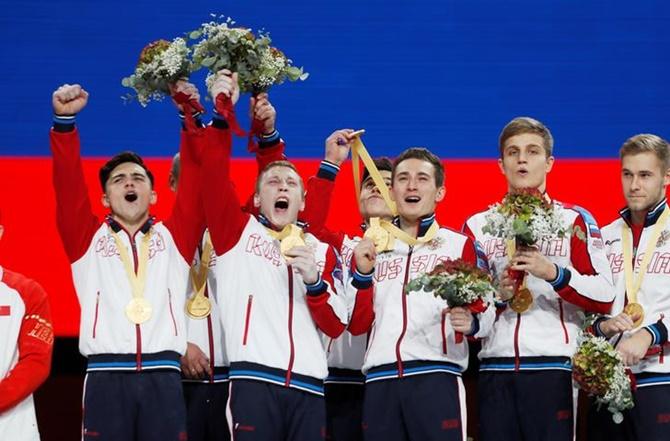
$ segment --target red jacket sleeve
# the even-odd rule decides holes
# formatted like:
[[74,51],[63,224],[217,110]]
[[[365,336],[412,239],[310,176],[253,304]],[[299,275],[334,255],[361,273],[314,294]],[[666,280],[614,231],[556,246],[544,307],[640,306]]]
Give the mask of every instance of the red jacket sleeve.
[[218,255],[222,255],[233,247],[238,242],[250,216],[242,210],[229,175],[232,138],[229,129],[218,128],[214,123],[206,129],[206,141],[202,161],[202,172],[203,200],[207,223],[215,250]]
[[335,232],[330,230],[325,226],[329,213],[334,185],[334,181],[338,170],[336,166],[326,161],[322,161],[321,165],[317,174],[309,179],[306,186],[305,210],[298,217],[307,224],[307,231],[317,237],[320,241],[328,244],[338,250],[341,250],[345,235],[343,232]]
[[180,254],[184,257],[185,261],[190,263],[204,231],[205,227],[205,216],[202,202],[201,179],[199,175],[199,165],[205,141],[205,129],[199,128],[194,130],[182,130],[181,135],[180,152],[181,170],[174,207],[170,216],[165,222],[166,227],[170,230]]
[[25,310],[18,338],[18,347],[19,357],[18,362],[5,378],[0,381],[0,414],[14,407],[34,392],[49,376],[54,336],[51,321],[51,316],[46,293],[36,282],[10,272],[5,272],[6,283],[14,288],[20,293],[25,305]]
[[[334,277],[341,277],[342,272],[341,265],[332,248],[328,247],[324,269],[319,280],[315,283],[310,285],[306,284],[307,290],[307,302],[311,315],[318,327],[327,335],[332,338],[337,338],[344,330],[346,326],[346,305],[343,295],[339,296],[336,291]],[[338,309],[342,318],[337,314],[336,309]]]
[[[574,221],[573,228],[583,231],[585,237],[580,238],[574,233],[571,238],[571,261],[572,269],[557,267],[558,274],[556,279],[549,282],[560,297],[564,300],[582,308],[587,311],[603,314],[609,313],[614,299],[614,290],[612,286],[611,272],[607,258],[605,254],[600,232],[591,215],[580,208],[574,208],[580,213]],[[584,220],[585,216],[589,224]]]
[[[307,181],[305,191],[306,191],[305,208],[299,216],[300,219],[308,224],[308,231],[315,235],[325,229],[325,225],[328,218],[334,186],[334,182],[339,169],[336,165],[324,160],[321,164],[317,174],[313,176]],[[337,245],[336,249],[341,249]]]
[[350,278],[347,287],[355,297],[355,303],[351,315],[348,328],[349,332],[353,335],[360,335],[369,332],[375,319],[374,304],[374,281],[373,276],[374,272],[369,274],[363,274],[359,272],[356,267],[355,257],[351,260]]
[[88,248],[95,233],[100,226],[100,220],[93,214],[83,171],[80,154],[80,141],[77,129],[66,132],[57,132],[52,129],[50,133],[50,140],[53,159],[53,183],[56,199],[56,214],[57,226],[67,255],[71,263],[82,257]]

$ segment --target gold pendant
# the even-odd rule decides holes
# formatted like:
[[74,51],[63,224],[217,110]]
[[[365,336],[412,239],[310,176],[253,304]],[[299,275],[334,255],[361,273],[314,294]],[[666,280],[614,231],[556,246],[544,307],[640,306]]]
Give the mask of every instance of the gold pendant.
[[197,295],[197,294],[186,301],[186,311],[189,316],[194,319],[201,319],[205,318],[210,315],[211,311],[211,303],[209,299],[203,295]]
[[139,324],[143,323],[147,321],[151,318],[152,312],[152,307],[150,303],[144,298],[136,297],[131,300],[125,308],[125,312],[127,317],[132,323]]
[[532,294],[528,288],[523,287],[517,291],[512,298],[510,305],[511,309],[520,314],[525,312],[529,310],[534,302]]
[[299,246],[305,246],[304,240],[298,235],[290,235],[281,240],[280,245],[280,251],[283,256],[286,257],[286,253],[294,247]]
[[390,236],[389,232],[379,225],[374,225],[374,224],[367,228],[363,236],[373,241],[377,253],[380,253],[389,249],[389,242]]
[[636,315],[640,315],[638,319],[634,321],[634,327],[636,328],[642,324],[644,317],[644,309],[641,304],[637,303],[628,303],[624,308],[623,312],[630,316],[631,318]]

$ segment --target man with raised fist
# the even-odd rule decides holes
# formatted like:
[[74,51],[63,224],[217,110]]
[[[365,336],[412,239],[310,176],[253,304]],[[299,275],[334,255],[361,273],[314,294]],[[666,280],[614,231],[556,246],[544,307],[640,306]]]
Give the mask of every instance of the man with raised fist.
[[204,219],[199,201],[195,143],[188,138],[194,135],[192,131],[182,132],[181,152],[182,170],[177,197],[171,216],[164,222],[156,221],[148,210],[158,198],[153,188],[153,176],[141,158],[133,152],[123,152],[113,157],[98,171],[103,194],[100,202],[110,211],[102,222],[93,214],[85,181],[75,117],[87,105],[89,94],[81,86],[65,84],[53,93],[54,123],[50,135],[53,158],[53,179],[57,202],[57,225],[72,268],[74,284],[81,307],[80,351],[88,360],[83,403],[83,440],[182,441],[186,439],[185,413],[180,378],[180,356],[185,353],[186,343],[183,309],[189,266],[204,228]]

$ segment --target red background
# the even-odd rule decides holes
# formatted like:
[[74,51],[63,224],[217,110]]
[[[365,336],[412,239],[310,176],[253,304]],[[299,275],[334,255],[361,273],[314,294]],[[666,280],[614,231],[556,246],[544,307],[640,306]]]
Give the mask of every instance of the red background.
[[[25,274],[38,281],[50,295],[56,333],[60,336],[77,336],[79,324],[79,308],[71,280],[71,272],[55,224],[55,201],[51,180],[51,158],[5,158],[0,159],[0,174],[5,184],[0,187],[0,207],[5,233],[0,245],[0,260],[3,266]],[[601,227],[613,220],[623,203],[617,160],[559,160],[549,176],[548,192],[555,199],[580,205],[592,212]],[[483,209],[503,196],[506,190],[506,184],[495,160],[445,160],[447,196],[437,209],[440,224],[459,229],[467,216]],[[350,165],[346,164],[339,175],[329,220],[329,226],[357,233],[360,219],[355,201]],[[151,158],[146,161],[156,176],[156,189],[160,198],[152,211],[159,219],[165,217],[172,205],[174,198],[167,185],[170,159]],[[231,170],[239,193],[245,199],[251,193],[256,172],[255,161],[237,158]],[[84,165],[92,204],[101,217],[105,212],[100,202],[101,191],[96,174],[104,159],[86,159]],[[310,159],[294,161],[304,178],[316,173],[319,161]]]

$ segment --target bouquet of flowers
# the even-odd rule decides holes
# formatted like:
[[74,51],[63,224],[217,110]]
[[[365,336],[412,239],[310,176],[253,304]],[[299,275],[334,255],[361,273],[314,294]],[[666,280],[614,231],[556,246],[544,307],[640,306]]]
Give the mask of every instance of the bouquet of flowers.
[[615,423],[620,424],[623,420],[622,411],[634,407],[631,380],[627,373],[620,355],[616,349],[605,339],[601,337],[596,337],[586,332],[582,332],[580,336],[580,345],[572,360],[573,364],[573,376],[579,387],[589,395],[594,397],[598,406],[606,405]]
[[189,76],[191,72],[191,63],[189,59],[190,50],[187,46],[186,41],[181,38],[176,38],[171,42],[164,40],[158,40],[147,45],[141,52],[139,61],[135,69],[134,73],[122,80],[122,85],[133,89],[136,95],[129,94],[125,97],[130,100],[136,97],[142,106],[146,106],[151,100],[160,101],[166,95],[170,94],[170,85],[185,77]]
[[[442,262],[437,265],[431,272],[423,274],[409,282],[406,287],[407,294],[413,291],[419,291],[432,292],[435,297],[439,297],[445,300],[448,307],[466,307],[473,313],[481,313],[492,303],[492,299],[495,289],[488,274],[475,266],[461,259]],[[458,331],[455,335],[456,344],[463,340],[463,334]]]
[[515,241],[519,246],[532,246],[543,241],[547,241],[557,238],[563,238],[568,232],[556,206],[552,203],[546,200],[540,191],[534,188],[526,188],[507,194],[502,203],[498,203],[491,206],[492,210],[486,217],[486,224],[483,228],[483,232],[502,238]]
[[294,81],[307,79],[308,75],[303,69],[293,66],[291,61],[279,50],[271,46],[271,40],[268,33],[260,32],[256,36],[250,29],[234,26],[235,22],[228,18],[224,21],[212,21],[202,24],[201,27],[189,33],[189,37],[193,40],[199,40],[193,46],[193,58],[194,70],[205,68],[211,72],[206,81],[210,88],[213,81],[213,74],[225,68],[238,73],[241,92],[250,92],[255,95],[267,91],[273,84],[280,84],[287,80]]
[[[508,247],[508,253],[512,254],[517,247],[530,247],[542,242],[565,237],[568,232],[557,206],[547,200],[541,192],[535,188],[524,188],[507,194],[502,203],[492,204],[490,213],[486,217],[486,223],[481,231],[512,242],[513,248]],[[510,270],[509,274],[514,281],[515,300],[520,302],[518,307],[511,308],[520,311],[527,309],[534,299],[528,290],[522,287],[525,276],[523,271]],[[584,233],[580,231],[575,231],[579,238],[585,239]]]

